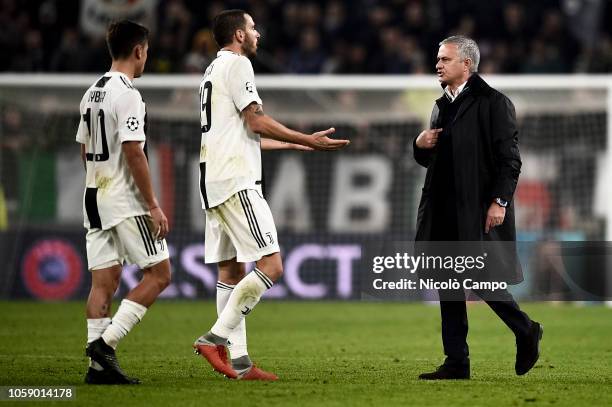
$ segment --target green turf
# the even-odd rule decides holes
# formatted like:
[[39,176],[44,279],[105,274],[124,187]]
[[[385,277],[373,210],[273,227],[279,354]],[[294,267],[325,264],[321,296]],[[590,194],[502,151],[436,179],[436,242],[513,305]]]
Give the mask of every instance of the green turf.
[[499,406],[512,405],[597,406],[612,405],[612,309],[596,306],[585,307],[526,304],[523,309],[546,326],[540,362],[526,377],[514,376],[514,337],[484,304],[472,304],[469,309],[472,381],[424,382],[415,379],[419,373],[433,368],[442,361],[439,333],[439,312],[436,306],[394,303],[286,302],[263,301],[248,318],[250,356],[262,367],[276,372],[282,380],[275,383],[229,381],[213,373],[203,360],[192,353],[191,343],[213,323],[214,306],[213,302],[160,302],[153,307],[142,322],[119,346],[118,354],[124,370],[142,379],[141,386],[86,386],[82,384],[86,363],[83,351],[86,333],[82,303],[49,303],[0,302],[0,385],[77,385],[77,400],[71,404],[108,406],[131,405],[265,406],[286,405],[298,406],[338,405]]

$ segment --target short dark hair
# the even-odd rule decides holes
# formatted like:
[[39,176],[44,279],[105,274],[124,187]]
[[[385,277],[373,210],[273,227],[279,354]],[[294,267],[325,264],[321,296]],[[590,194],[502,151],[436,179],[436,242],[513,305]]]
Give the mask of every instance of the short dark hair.
[[239,9],[224,10],[216,16],[213,21],[213,32],[214,38],[220,48],[233,42],[233,37],[236,30],[246,28],[246,20],[245,15],[248,14],[244,11]]
[[144,26],[128,20],[123,20],[121,21],[111,23],[107,31],[106,40],[109,52],[113,60],[128,58],[132,52],[133,48],[137,45],[144,44],[148,41],[149,30]]

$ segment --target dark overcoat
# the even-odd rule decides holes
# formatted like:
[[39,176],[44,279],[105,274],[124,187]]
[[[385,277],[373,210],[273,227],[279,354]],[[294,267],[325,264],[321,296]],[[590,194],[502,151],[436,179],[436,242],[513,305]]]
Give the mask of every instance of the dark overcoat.
[[[452,146],[456,208],[457,229],[459,241],[505,242],[499,244],[499,249],[495,255],[495,271],[509,283],[514,284],[523,280],[522,271],[516,255],[516,235],[513,197],[520,173],[521,163],[518,145],[518,132],[514,105],[505,95],[489,86],[478,74],[472,74],[467,82],[464,92],[468,90],[455,117],[451,122]],[[431,199],[432,180],[436,165],[436,149],[418,149],[415,138],[413,144],[415,161],[427,168],[426,176],[418,211],[416,241],[429,241],[432,233],[432,220],[435,215]],[[485,235],[485,224],[488,208],[497,197],[509,202],[503,224],[492,229]],[[444,95],[435,102],[430,121],[431,128],[439,128],[439,113],[445,103],[451,103]]]

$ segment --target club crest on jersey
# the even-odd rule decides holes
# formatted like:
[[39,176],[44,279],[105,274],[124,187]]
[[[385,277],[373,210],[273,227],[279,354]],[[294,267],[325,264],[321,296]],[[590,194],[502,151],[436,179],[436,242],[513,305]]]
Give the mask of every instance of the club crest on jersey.
[[245,87],[246,87],[246,91],[250,93],[253,93],[253,84],[250,82],[246,82]]
[[134,131],[138,129],[139,125],[139,121],[134,117],[129,117],[126,122],[126,125],[129,130]]

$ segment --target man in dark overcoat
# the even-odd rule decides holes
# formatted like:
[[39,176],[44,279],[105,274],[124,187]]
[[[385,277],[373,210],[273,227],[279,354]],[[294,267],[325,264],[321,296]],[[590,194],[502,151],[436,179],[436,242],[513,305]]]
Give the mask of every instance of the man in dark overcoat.
[[[434,104],[429,130],[422,131],[413,143],[415,161],[428,169],[418,212],[416,241],[421,242],[478,242],[502,245],[496,253],[488,278],[514,284],[521,282],[523,278],[516,252],[516,238],[513,197],[521,168],[521,161],[518,146],[518,133],[514,107],[509,98],[491,87],[476,73],[480,57],[479,48],[474,40],[462,36],[454,36],[441,41],[437,57],[436,72],[445,93]],[[470,379],[470,366],[467,339],[468,327],[465,294],[462,289],[449,291],[439,289],[443,346],[446,357],[444,363],[433,372],[421,374],[420,379]],[[486,291],[472,290],[486,302],[515,335],[517,348],[515,370],[518,375],[526,374],[535,364],[539,356],[539,344],[543,331],[540,324],[530,319],[520,308],[509,292],[504,289],[491,296]]]

